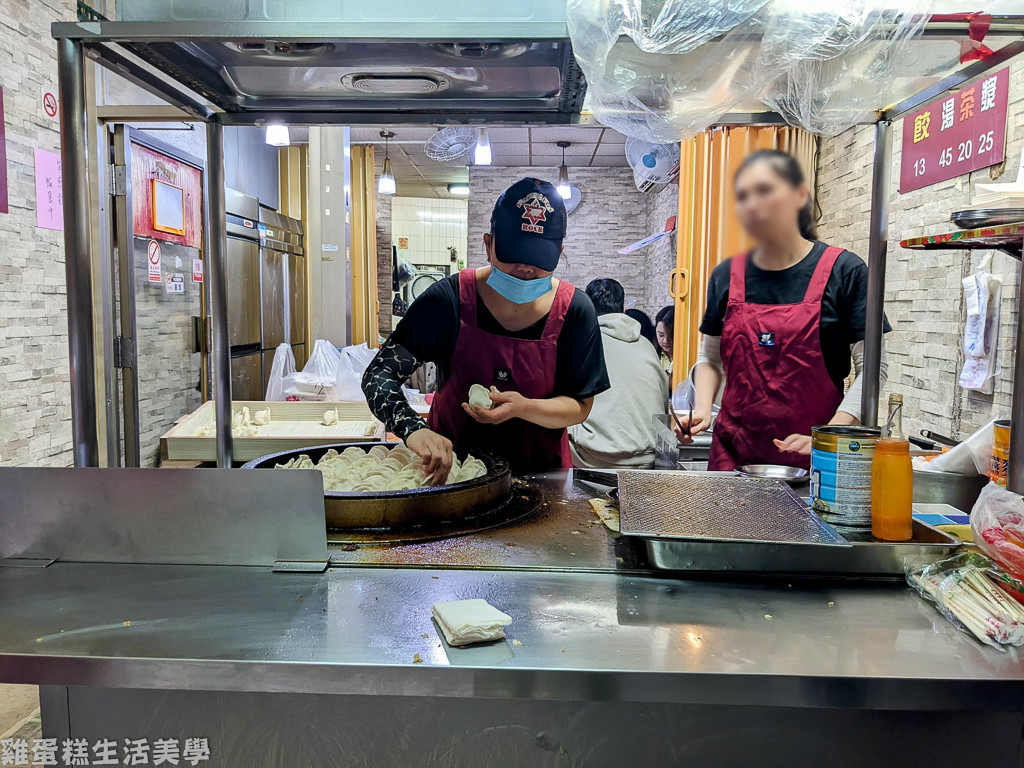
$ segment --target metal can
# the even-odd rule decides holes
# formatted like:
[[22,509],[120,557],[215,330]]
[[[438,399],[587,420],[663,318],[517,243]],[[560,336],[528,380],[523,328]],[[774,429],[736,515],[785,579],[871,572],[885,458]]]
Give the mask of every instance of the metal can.
[[1008,475],[1008,467],[1011,421],[1007,419],[994,421],[992,457],[988,475],[991,480],[999,485],[1006,487]]
[[869,530],[871,526],[871,475],[875,444],[881,433],[881,429],[858,426],[820,426],[812,429],[810,494],[813,508],[825,521],[835,526],[852,530]]

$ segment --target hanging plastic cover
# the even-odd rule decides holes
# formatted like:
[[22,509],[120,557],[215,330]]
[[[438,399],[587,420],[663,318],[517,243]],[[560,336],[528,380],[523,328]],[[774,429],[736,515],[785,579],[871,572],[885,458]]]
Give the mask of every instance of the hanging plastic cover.
[[870,111],[880,107],[895,75],[930,75],[956,63],[958,46],[943,47],[941,55],[920,56],[909,45],[922,31],[935,0],[832,0],[817,7],[795,0],[567,0],[567,18],[574,54],[587,78],[589,103],[599,121],[627,136],[662,144],[694,136],[731,110],[777,110],[790,122],[815,133],[834,135],[862,120]]

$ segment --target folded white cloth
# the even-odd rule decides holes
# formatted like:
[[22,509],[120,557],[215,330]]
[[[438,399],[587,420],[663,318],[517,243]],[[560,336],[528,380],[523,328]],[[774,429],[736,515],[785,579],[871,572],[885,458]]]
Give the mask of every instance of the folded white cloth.
[[512,618],[491,605],[481,598],[435,603],[432,607],[432,613],[450,646],[458,646],[501,639],[505,636],[503,628],[512,622]]

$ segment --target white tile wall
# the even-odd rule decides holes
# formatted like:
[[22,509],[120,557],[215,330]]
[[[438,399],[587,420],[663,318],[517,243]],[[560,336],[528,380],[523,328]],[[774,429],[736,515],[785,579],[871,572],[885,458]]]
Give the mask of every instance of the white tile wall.
[[400,238],[408,238],[408,250],[398,249],[398,255],[415,265],[449,265],[456,268],[451,262],[448,246],[456,247],[460,267],[466,265],[467,241],[467,202],[463,200],[451,200],[405,197],[392,197],[391,233],[394,244],[400,244]]

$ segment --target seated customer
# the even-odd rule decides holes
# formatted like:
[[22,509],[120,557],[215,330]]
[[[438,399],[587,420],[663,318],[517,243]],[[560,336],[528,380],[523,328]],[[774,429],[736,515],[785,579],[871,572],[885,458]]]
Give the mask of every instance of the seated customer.
[[624,313],[624,290],[614,279],[597,279],[590,282],[585,291],[597,310],[603,348],[611,388],[595,397],[592,409],[586,421],[569,429],[570,446],[574,466],[598,468],[653,468],[655,445],[654,415],[666,413],[669,394],[669,383],[653,347],[641,334],[640,324]]

